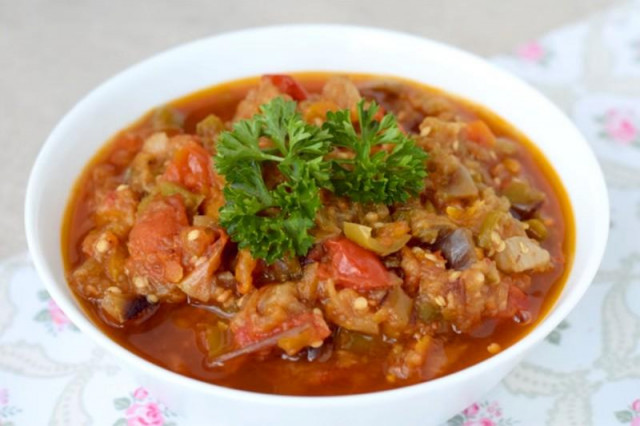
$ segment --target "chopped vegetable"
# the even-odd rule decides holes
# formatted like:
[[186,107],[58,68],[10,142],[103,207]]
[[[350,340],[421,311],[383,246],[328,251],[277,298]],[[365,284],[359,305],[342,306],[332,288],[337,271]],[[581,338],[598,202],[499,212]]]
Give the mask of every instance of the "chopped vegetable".
[[127,321],[136,319],[142,316],[151,314],[157,307],[148,302],[147,297],[124,294],[118,287],[110,287],[105,293],[100,302],[100,306],[108,316],[110,320],[115,322],[115,324],[122,324]]
[[454,170],[448,175],[448,183],[443,187],[442,192],[447,200],[459,198],[470,198],[478,196],[478,189],[468,169],[453,155],[448,158],[455,159],[451,161]]
[[151,120],[152,128],[157,131],[170,130],[182,130],[184,123],[184,115],[178,110],[169,106],[163,106],[154,110]]
[[440,314],[439,310],[437,306],[428,301],[423,298],[417,298],[415,304],[415,308],[418,319],[425,323],[429,323],[437,318]]
[[373,253],[365,249],[346,238],[340,238],[326,241],[324,245],[327,251],[330,263],[322,264],[319,273],[322,276],[326,278],[333,278],[337,284],[353,288],[366,289],[387,288],[392,286],[400,281],[398,277],[386,269],[378,257]]
[[362,247],[372,251],[381,256],[386,256],[399,250],[411,239],[411,236],[406,233],[400,235],[393,239],[386,239],[382,241],[379,239],[372,237],[372,228],[367,226],[349,222],[344,222],[343,229],[346,237]]
[[303,324],[292,328],[284,330],[266,338],[220,355],[206,362],[207,366],[212,367],[219,367],[224,366],[225,363],[239,357],[262,351],[266,349],[270,349],[289,338],[295,338],[311,328],[309,324]]
[[441,252],[443,256],[447,261],[449,267],[458,270],[464,270],[471,266],[477,259],[472,233],[468,229],[458,228],[451,232],[447,233],[436,242],[436,246]]
[[196,133],[201,138],[203,145],[210,153],[215,154],[215,143],[219,134],[225,130],[225,126],[222,120],[216,115],[210,114],[196,125]]
[[493,147],[496,143],[496,139],[492,131],[484,121],[480,120],[476,120],[466,124],[466,134],[468,139],[473,141],[479,144],[489,147]]
[[507,197],[511,203],[512,208],[511,209],[517,218],[522,219],[530,219],[545,199],[544,193],[532,187],[528,182],[520,180],[512,180],[503,191],[503,195]]
[[364,355],[373,355],[377,350],[381,349],[380,347],[385,345],[378,337],[350,330],[343,328],[339,328],[334,338],[334,344],[336,349],[339,350],[350,351],[348,352]]
[[400,286],[394,286],[389,292],[382,306],[385,314],[386,318],[382,325],[383,332],[389,337],[398,338],[406,328],[409,323],[414,303],[412,298],[408,296]]
[[358,124],[360,130],[359,134],[351,121],[351,114],[349,110],[333,112],[329,111],[323,128],[330,133],[334,146],[351,151],[354,157],[334,159],[331,180],[337,194],[346,196],[355,201],[366,202],[377,202],[388,204],[405,201],[411,196],[417,195],[424,187],[426,152],[415,145],[413,139],[403,134],[392,114],[385,115],[380,122],[375,119],[379,106],[374,102],[366,109],[364,101],[360,101],[357,106]]
[[205,330],[205,337],[209,359],[214,359],[227,351],[231,344],[231,337],[229,327],[227,324],[221,321],[218,321],[214,324],[207,324]]
[[187,135],[181,135],[171,139],[178,146],[165,170],[160,180],[176,183],[182,186],[192,192],[202,194],[208,194],[217,182],[214,173],[210,156],[206,149],[196,141],[196,139]]
[[531,219],[525,222],[528,226],[526,231],[529,236],[538,240],[538,241],[542,241],[546,239],[548,235],[548,230],[542,220],[538,219]]
[[292,99],[296,101],[301,101],[307,99],[308,95],[305,89],[292,77],[288,75],[278,74],[268,74],[263,76],[263,78],[272,82],[281,92],[291,96]]
[[161,182],[158,186],[158,191],[161,195],[166,197],[177,194],[181,196],[188,210],[192,212],[196,212],[203,200],[204,202],[205,196],[203,195],[194,193],[185,189],[179,185],[169,182]]
[[505,246],[504,250],[496,254],[495,258],[497,266],[503,271],[509,273],[517,273],[529,270],[541,270],[547,268],[550,264],[550,255],[548,251],[542,248],[534,241],[526,237],[515,236],[504,240]]
[[210,252],[206,258],[200,258],[196,264],[195,268],[183,279],[177,285],[182,291],[190,297],[203,302],[208,302],[211,297],[212,289],[211,277],[220,265],[222,253],[227,242],[227,235],[223,231],[219,231],[219,235],[217,239],[210,249]]

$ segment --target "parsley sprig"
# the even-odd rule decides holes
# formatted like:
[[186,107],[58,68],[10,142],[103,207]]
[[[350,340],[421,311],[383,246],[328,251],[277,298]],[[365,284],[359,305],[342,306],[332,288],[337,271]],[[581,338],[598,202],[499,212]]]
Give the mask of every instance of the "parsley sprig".
[[[224,189],[225,204],[220,210],[220,223],[241,248],[249,248],[255,258],[264,258],[269,264],[286,254],[306,254],[314,241],[308,231],[314,224],[315,215],[320,205],[319,188],[329,184],[329,165],[322,160],[330,148],[329,135],[327,131],[305,123],[296,111],[296,103],[277,98],[261,107],[261,113],[248,120],[237,122],[231,132],[224,132],[219,137],[215,162],[218,171],[225,175],[227,183]],[[267,186],[263,174],[264,162],[275,162],[283,180],[273,188]],[[273,143],[264,148],[264,138]]]
[[[220,210],[220,223],[241,248],[249,248],[255,258],[263,258],[268,264],[286,255],[305,255],[315,241],[309,233],[321,204],[319,190],[325,188],[355,201],[386,203],[402,202],[421,191],[424,185],[426,153],[414,144],[413,140],[401,132],[394,117],[389,113],[379,121],[374,119],[379,107],[373,101],[367,109],[363,101],[358,104],[359,133],[351,122],[349,110],[328,113],[326,123],[321,127],[306,123],[296,111],[297,102],[276,98],[261,107],[260,112],[252,118],[235,123],[232,130],[219,135],[215,160],[217,171],[225,176],[226,184],[224,190],[225,204]],[[275,184],[268,185],[265,179],[265,168],[268,163],[275,164],[280,174]],[[327,154],[336,149],[352,151],[352,158],[328,158]],[[394,145],[391,149],[382,149],[381,145]]]
[[[360,134],[355,130],[349,110],[345,110],[327,113],[327,119],[323,127],[332,135],[332,143],[336,146],[346,148],[354,153],[353,158],[333,160],[331,179],[337,195],[346,196],[355,201],[381,203],[389,205],[398,202],[405,202],[411,195],[416,195],[423,189],[426,172],[424,165],[427,155],[425,151],[415,145],[414,141],[401,131],[394,116],[388,113],[379,121],[375,119],[379,106],[373,101],[368,109],[362,100],[357,106]],[[391,151],[377,148],[384,144],[393,145]]]

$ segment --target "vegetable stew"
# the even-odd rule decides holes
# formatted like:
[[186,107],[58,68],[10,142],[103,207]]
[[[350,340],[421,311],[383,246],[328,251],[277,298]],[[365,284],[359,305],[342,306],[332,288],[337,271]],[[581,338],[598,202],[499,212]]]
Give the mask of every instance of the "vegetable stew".
[[259,392],[292,395],[342,395],[383,390],[427,381],[460,370],[501,352],[529,332],[554,304],[571,263],[575,235],[567,195],[547,161],[525,137],[491,112],[440,91],[405,80],[379,76],[302,73],[294,75],[267,75],[216,86],[159,107],[111,139],[86,168],[73,190],[61,236],[69,284],[87,313],[108,336],[137,355],[180,374],[223,386]]

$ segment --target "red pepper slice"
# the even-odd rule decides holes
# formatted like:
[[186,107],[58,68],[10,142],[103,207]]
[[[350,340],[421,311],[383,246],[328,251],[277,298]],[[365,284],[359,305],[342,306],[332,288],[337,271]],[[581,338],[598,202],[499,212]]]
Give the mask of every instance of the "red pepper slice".
[[288,75],[280,74],[267,74],[263,75],[263,79],[267,79],[271,81],[281,92],[286,94],[290,96],[293,100],[300,101],[308,99],[308,93],[300,83],[292,77]]

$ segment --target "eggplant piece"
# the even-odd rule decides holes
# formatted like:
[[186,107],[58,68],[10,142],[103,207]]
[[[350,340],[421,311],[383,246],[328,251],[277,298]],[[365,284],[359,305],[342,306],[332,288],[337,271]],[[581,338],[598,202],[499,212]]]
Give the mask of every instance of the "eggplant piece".
[[435,248],[441,251],[442,256],[447,260],[447,266],[452,269],[459,270],[463,270],[468,268],[477,261],[477,258],[473,241],[473,237],[471,231],[467,229],[459,228],[445,234],[436,241]]
[[545,194],[533,187],[527,182],[518,180],[514,180],[503,190],[503,195],[507,197],[511,204],[511,213],[517,220],[527,220],[532,218],[541,206],[545,199]]
[[294,256],[285,256],[284,258],[276,260],[276,261],[269,265],[259,259],[254,277],[258,283],[268,283],[294,281],[301,280],[303,273],[302,266],[298,258]]
[[479,191],[468,169],[458,161],[457,167],[449,176],[449,183],[441,190],[447,200],[451,199],[474,198],[478,196]]
[[156,310],[158,305],[148,301],[147,297],[138,295],[126,294],[122,293],[119,289],[114,287],[107,290],[98,303],[104,315],[108,317],[110,323],[114,323],[120,325],[131,320],[144,318],[145,319],[152,314]]

